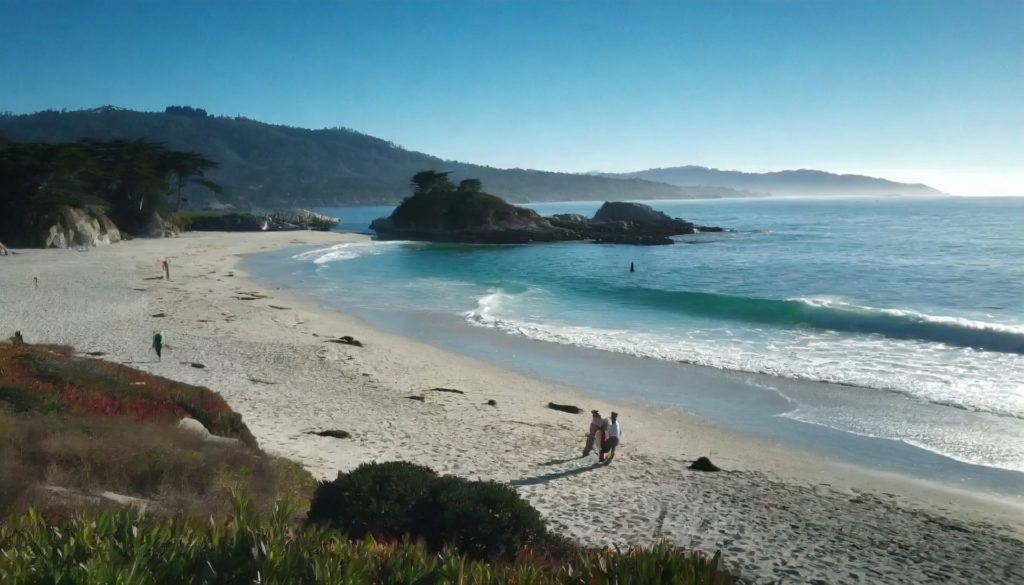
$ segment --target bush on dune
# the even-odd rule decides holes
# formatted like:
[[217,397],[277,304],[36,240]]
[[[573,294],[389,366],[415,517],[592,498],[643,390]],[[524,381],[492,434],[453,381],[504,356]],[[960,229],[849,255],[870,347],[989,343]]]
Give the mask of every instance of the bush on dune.
[[320,482],[314,494],[307,517],[309,523],[326,525],[358,538],[369,535],[377,539],[395,540],[407,534],[414,534],[417,529],[413,522],[413,511],[437,478],[435,472],[429,468],[402,461],[364,464],[347,474],[339,473],[338,478],[331,482]]
[[[57,516],[82,507],[110,507],[114,503],[94,496],[107,491],[155,502],[155,510],[162,513],[222,513],[230,509],[230,490],[245,494],[258,508],[268,509],[281,498],[308,499],[316,482],[298,463],[269,456],[259,450],[240,417],[217,393],[143,373],[117,364],[72,356],[72,351],[28,345],[0,344],[0,520],[33,506]],[[176,427],[183,415],[196,418],[215,434],[237,438],[238,442],[215,442]]]
[[461,478],[448,476],[434,481],[424,498],[418,502],[414,514],[417,531],[431,549],[438,550],[448,543],[474,558],[511,558],[528,546],[548,544],[549,538],[545,525],[538,511],[520,498],[511,487],[493,482],[472,481]]
[[257,444],[238,414],[233,412],[221,396],[208,389],[177,382],[129,368],[122,365],[97,359],[78,357],[43,346],[0,344],[0,399],[16,411],[64,412],[70,415],[127,415],[143,421],[175,420],[188,416],[200,421],[212,434],[239,439],[253,447]]
[[473,558],[512,558],[528,546],[548,543],[550,539],[539,513],[527,503],[510,487],[492,482],[471,481],[451,476],[439,477],[429,468],[402,461],[362,464],[350,473],[340,473],[333,482],[321,482],[316,491],[307,517],[309,523],[325,525],[341,530],[353,538],[369,537],[393,541],[405,536],[423,540],[430,549],[437,551],[450,544]]

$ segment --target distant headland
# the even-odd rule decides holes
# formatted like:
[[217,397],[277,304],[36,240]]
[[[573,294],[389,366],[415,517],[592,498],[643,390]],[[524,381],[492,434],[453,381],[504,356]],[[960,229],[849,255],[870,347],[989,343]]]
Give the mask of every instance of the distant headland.
[[832,195],[920,195],[940,193],[924,185],[911,185],[873,178],[831,174],[820,171],[788,171],[758,175],[693,167],[651,170],[619,175],[550,172],[525,169],[504,169],[449,160],[406,149],[394,143],[346,128],[308,129],[269,124],[247,118],[212,115],[200,107],[170,106],[161,112],[141,112],[110,106],[89,109],[62,111],[48,110],[26,115],[0,114],[0,148],[5,140],[20,142],[70,142],[85,138],[97,140],[146,140],[174,150],[197,153],[220,164],[206,173],[208,178],[224,188],[218,193],[195,183],[184,187],[191,209],[246,208],[278,209],[300,207],[399,203],[405,194],[408,177],[423,169],[439,169],[450,172],[454,180],[476,178],[485,182],[491,192],[514,203],[581,200],[609,201],[712,198],[799,194]]

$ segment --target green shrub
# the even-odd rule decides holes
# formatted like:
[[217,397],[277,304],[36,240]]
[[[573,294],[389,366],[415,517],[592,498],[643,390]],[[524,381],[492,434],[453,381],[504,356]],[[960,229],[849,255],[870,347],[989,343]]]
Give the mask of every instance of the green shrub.
[[431,550],[437,551],[449,544],[473,558],[511,558],[524,547],[547,542],[547,533],[541,516],[510,487],[492,482],[477,482],[449,476],[439,477],[429,468],[406,462],[393,462],[364,464],[331,482],[321,482],[315,492],[307,518],[309,523],[332,526],[355,538],[367,536],[392,541],[405,536],[424,540]]
[[339,473],[337,479],[331,482],[320,482],[315,492],[308,515],[308,523],[327,525],[340,530],[353,537],[359,538],[370,535],[378,539],[394,540],[406,534],[416,534],[416,529],[413,523],[413,510],[438,477],[430,468],[402,461],[362,464],[350,473]]
[[425,539],[431,549],[438,550],[446,544],[454,546],[461,552],[475,558],[512,558],[524,547],[546,543],[547,531],[539,512],[522,499],[511,487],[493,482],[472,481],[450,476],[437,479],[415,509],[417,535]]

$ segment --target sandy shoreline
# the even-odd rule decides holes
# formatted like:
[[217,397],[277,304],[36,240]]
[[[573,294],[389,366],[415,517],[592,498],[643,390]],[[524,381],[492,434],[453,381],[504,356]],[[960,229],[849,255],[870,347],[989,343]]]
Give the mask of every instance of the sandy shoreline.
[[[1024,583],[1024,516],[1020,507],[897,476],[868,471],[715,429],[683,411],[600,399],[372,328],[358,319],[323,309],[307,298],[254,284],[239,268],[240,255],[293,245],[339,243],[365,237],[331,233],[292,232],[264,234],[190,234],[170,240],[139,240],[80,253],[62,250],[26,251],[0,260],[0,336],[21,329],[29,342],[66,343],[151,372],[217,390],[239,411],[265,450],[300,461],[317,476],[328,477],[366,461],[404,459],[431,466],[440,472],[512,483],[560,531],[589,544],[645,544],[664,539],[683,546],[722,550],[727,562],[749,576],[793,582],[864,583]],[[614,466],[594,467],[595,458],[577,459],[588,417],[545,409],[549,400],[621,413],[625,437]],[[703,474],[685,469],[691,459],[707,454],[731,473]],[[168,351],[160,364],[149,350],[149,336],[157,327],[167,332]],[[344,429],[354,435],[348,440],[316,437],[307,430]],[[325,338],[349,334],[366,344],[364,348],[326,343]],[[159,258],[173,256],[171,281],[160,280]],[[462,389],[462,394],[429,391],[437,387]],[[41,287],[31,286],[37,273]]]

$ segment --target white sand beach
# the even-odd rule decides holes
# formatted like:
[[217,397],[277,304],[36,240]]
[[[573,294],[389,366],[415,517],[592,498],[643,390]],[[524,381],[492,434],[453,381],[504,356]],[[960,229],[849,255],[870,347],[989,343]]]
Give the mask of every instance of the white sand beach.
[[[834,463],[817,456],[716,429],[682,410],[591,397],[576,389],[550,384],[370,327],[358,319],[327,310],[298,295],[264,288],[248,279],[239,266],[241,255],[295,245],[336,243],[365,236],[310,232],[189,234],[166,240],[137,240],[80,252],[64,250],[24,250],[0,259],[0,337],[21,330],[27,342],[65,344],[166,377],[208,387],[222,394],[241,415],[265,450],[300,462],[319,478],[330,478],[363,462],[401,459],[427,465],[440,472],[510,483],[543,514],[553,529],[591,545],[640,545],[665,540],[681,546],[723,551],[725,563],[751,578],[799,583],[1024,583],[1024,509],[1012,502],[990,499],[907,478]],[[596,466],[596,456],[579,458],[591,409],[619,412],[625,436],[612,466]],[[686,469],[697,456],[710,456],[725,472],[703,473]],[[149,347],[154,329],[165,330],[167,347],[160,363]],[[585,413],[574,416],[545,407],[549,401],[578,405]],[[348,430],[350,439],[321,438],[308,432],[329,429]],[[346,334],[364,343],[363,348],[326,341]],[[161,258],[172,257],[170,282],[161,278]]]

